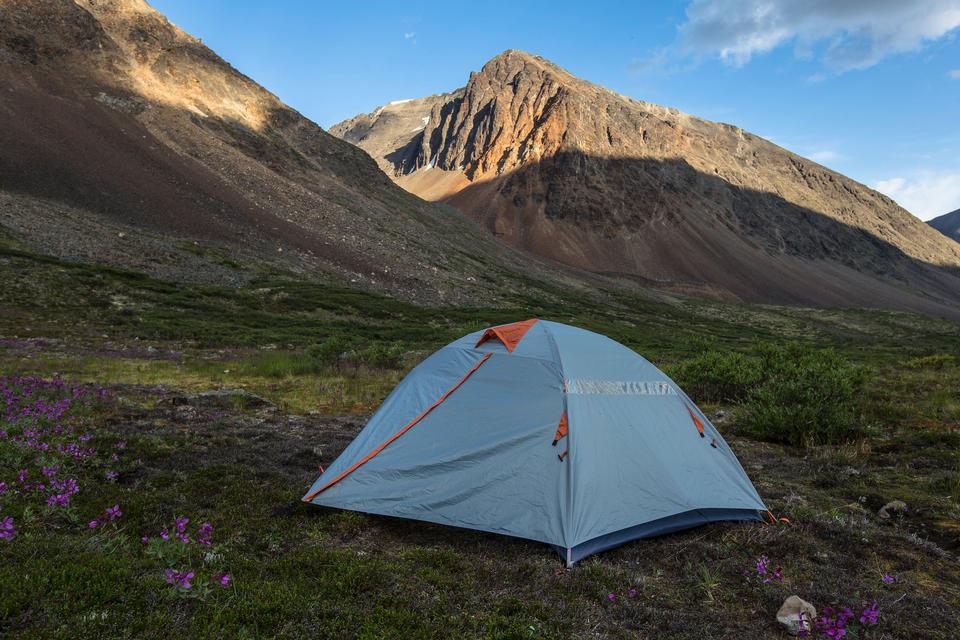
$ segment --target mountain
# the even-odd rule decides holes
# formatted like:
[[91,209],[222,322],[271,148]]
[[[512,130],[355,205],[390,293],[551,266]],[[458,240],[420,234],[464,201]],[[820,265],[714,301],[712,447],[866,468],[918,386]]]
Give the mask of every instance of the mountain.
[[421,303],[495,298],[494,284],[521,288],[530,274],[545,270],[497,241],[453,209],[424,202],[393,184],[366,153],[327,133],[248,78],[141,0],[21,0],[0,2],[0,234],[34,250],[67,258],[122,266],[169,278],[207,282],[244,283],[260,273],[292,272],[387,292]]
[[960,243],[960,208],[954,211],[937,217],[928,221],[927,224],[937,230],[944,235]]
[[634,279],[667,288],[752,301],[901,308],[942,313],[960,300],[960,246],[945,239],[884,195],[737,127],[703,120],[672,109],[632,99],[577,78],[543,58],[518,51],[506,51],[469,76],[466,86],[448,94],[390,104],[332,127],[330,132],[367,150],[395,182],[423,198],[450,203],[516,248],[586,270]]

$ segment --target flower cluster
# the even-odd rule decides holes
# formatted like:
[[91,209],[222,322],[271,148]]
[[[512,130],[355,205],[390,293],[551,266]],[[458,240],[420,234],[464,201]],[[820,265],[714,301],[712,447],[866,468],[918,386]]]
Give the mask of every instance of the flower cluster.
[[221,557],[211,550],[200,553],[200,548],[213,546],[213,525],[204,521],[194,532],[192,538],[189,530],[190,518],[177,516],[171,528],[162,528],[157,537],[143,536],[140,541],[146,546],[147,554],[155,557],[167,567],[162,571],[168,585],[174,586],[179,594],[192,594],[196,597],[205,597],[211,586],[228,587],[232,579],[229,573],[213,572],[206,581],[199,578],[200,572],[192,568],[178,569],[174,567],[189,567],[197,563],[208,564],[216,561]]
[[[99,466],[97,447],[90,445],[95,433],[86,416],[110,394],[105,389],[66,382],[58,378],[47,380],[32,376],[0,376],[0,438],[0,450],[4,450],[24,467],[17,469],[15,475],[0,479],[0,493],[9,504],[30,508],[31,504],[42,507],[44,513],[71,508],[72,499],[81,491],[81,479],[85,484],[90,478],[81,473],[86,468]],[[114,520],[120,515],[118,510],[94,521],[98,524]]]
[[807,637],[814,633],[822,637],[838,640],[846,637],[848,632],[856,628],[857,621],[863,627],[873,626],[879,623],[879,605],[874,601],[872,604],[861,606],[859,616],[851,608],[846,606],[841,608],[825,607],[820,615],[813,620],[813,631],[801,631],[801,636]]
[[[761,579],[763,584],[769,584],[773,582],[783,582],[784,578],[782,574],[782,568],[779,566],[771,570],[769,557],[765,555],[762,555],[756,559],[754,568],[756,576]],[[751,573],[746,568],[743,573],[748,577]]]

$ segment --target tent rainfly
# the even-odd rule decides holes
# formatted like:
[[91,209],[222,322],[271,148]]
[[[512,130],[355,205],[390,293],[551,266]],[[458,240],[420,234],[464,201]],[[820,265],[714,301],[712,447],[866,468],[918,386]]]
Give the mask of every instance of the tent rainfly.
[[672,380],[636,352],[602,335],[559,323],[533,319],[474,332],[440,349],[419,365],[397,386],[359,434],[316,481],[302,500],[316,505],[419,520],[525,538],[551,544],[570,566],[585,557],[636,539],[664,534],[720,520],[761,520],[766,507],[730,448],[707,418]]

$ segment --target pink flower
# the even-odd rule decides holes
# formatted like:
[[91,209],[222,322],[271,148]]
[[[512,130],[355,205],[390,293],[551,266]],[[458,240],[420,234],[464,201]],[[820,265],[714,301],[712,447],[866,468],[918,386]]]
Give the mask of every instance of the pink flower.
[[99,520],[93,520],[88,523],[88,528],[93,529],[97,528],[99,524]]
[[222,587],[227,587],[231,580],[231,576],[228,574],[222,574],[216,573],[211,576],[211,581],[218,584]]

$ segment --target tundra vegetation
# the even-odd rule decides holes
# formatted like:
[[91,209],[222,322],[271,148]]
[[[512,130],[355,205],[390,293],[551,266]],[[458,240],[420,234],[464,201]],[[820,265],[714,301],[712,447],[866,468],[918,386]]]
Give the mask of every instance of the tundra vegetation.
[[[266,271],[241,288],[169,283],[123,270],[57,261],[6,243],[0,256],[0,512],[0,635],[15,637],[265,637],[362,638],[775,637],[782,634],[773,616],[786,596],[797,593],[821,612],[810,633],[815,637],[953,638],[960,625],[960,430],[960,328],[949,322],[892,312],[745,305],[604,291],[577,299],[533,282],[539,296],[502,294],[509,303],[500,308],[422,307],[344,287],[304,282],[289,274]],[[674,376],[723,432],[780,524],[726,523],[630,544],[565,569],[553,551],[534,542],[305,505],[299,500],[321,466],[329,464],[403,375],[432,350],[471,330],[535,315],[599,331],[632,347]],[[881,516],[879,510],[895,499],[906,504]]]

